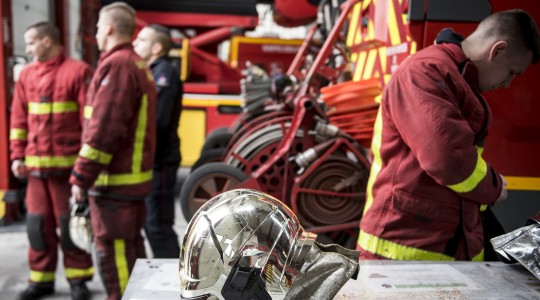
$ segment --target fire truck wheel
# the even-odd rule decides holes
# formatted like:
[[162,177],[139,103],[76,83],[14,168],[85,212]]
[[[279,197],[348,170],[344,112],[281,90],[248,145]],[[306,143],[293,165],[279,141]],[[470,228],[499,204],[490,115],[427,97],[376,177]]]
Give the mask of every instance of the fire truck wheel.
[[180,201],[183,215],[188,222],[202,205],[215,196],[223,192],[234,189],[240,183],[249,177],[240,170],[222,163],[210,163],[201,166],[187,177],[182,186],[180,194]]
[[191,168],[190,173],[192,173],[197,169],[203,165],[210,163],[217,162],[221,162],[225,151],[225,148],[217,148],[213,149],[209,149],[201,153],[201,155]]
[[213,129],[207,136],[205,140],[205,141],[213,137],[213,136],[227,132],[229,132],[229,128],[227,127],[218,127],[220,128]]
[[209,135],[206,140],[202,148],[201,153],[201,154],[211,149],[222,148],[226,148],[228,143],[231,139],[233,137],[233,133],[227,131],[225,132],[217,132]]

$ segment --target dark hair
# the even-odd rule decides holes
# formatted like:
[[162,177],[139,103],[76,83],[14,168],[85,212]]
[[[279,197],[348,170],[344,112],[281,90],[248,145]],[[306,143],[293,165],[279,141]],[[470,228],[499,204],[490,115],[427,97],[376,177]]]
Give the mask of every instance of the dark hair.
[[59,45],[60,43],[60,36],[59,29],[54,25],[50,22],[46,21],[42,21],[29,26],[27,28],[25,31],[26,32],[31,29],[35,29],[37,33],[37,38],[42,39],[45,37],[49,37],[54,44]]
[[540,33],[533,17],[528,14],[525,10],[519,9],[513,9],[504,11],[497,12],[489,16],[481,22],[479,26],[485,26],[488,35],[504,39],[508,42],[509,48],[519,51],[530,50],[533,56],[532,63],[536,63],[540,58]]
[[169,55],[168,54],[172,46],[172,42],[170,32],[168,28],[164,26],[156,24],[150,24],[146,27],[153,29],[155,33],[154,39],[153,41],[161,44],[165,55]]
[[131,6],[126,3],[122,2],[114,2],[101,8],[100,15],[106,13],[108,17],[113,24],[115,29],[120,35],[132,37],[135,31],[136,24],[135,19],[135,10]]

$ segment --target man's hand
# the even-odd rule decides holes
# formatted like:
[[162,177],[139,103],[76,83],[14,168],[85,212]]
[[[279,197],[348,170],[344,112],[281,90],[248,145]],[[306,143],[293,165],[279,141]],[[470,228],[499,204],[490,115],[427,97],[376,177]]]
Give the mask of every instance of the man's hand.
[[507,188],[507,182],[504,177],[505,176],[500,175],[501,180],[502,184],[502,188],[499,197],[496,199],[495,203],[497,203],[507,199],[508,195]]
[[21,179],[26,178],[26,170],[25,165],[23,160],[19,159],[16,159],[12,162],[11,169],[15,177]]
[[87,191],[76,185],[72,185],[71,191],[72,193],[72,198],[75,199],[76,202],[83,202],[87,200]]

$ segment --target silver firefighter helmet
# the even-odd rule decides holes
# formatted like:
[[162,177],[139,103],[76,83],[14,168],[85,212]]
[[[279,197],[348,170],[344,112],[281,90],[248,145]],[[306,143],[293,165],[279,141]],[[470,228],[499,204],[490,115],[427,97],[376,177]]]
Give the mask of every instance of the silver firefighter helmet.
[[93,234],[91,222],[90,217],[90,210],[89,206],[87,202],[77,202],[71,199],[71,209],[69,223],[69,231],[70,237],[75,246],[84,251],[91,254],[92,250]]
[[266,194],[246,189],[237,189],[220,194],[203,205],[188,224],[180,253],[179,273],[182,298],[193,299],[200,297],[213,295],[220,299],[283,299],[300,272],[314,244],[316,235],[305,231],[292,211],[280,201]]

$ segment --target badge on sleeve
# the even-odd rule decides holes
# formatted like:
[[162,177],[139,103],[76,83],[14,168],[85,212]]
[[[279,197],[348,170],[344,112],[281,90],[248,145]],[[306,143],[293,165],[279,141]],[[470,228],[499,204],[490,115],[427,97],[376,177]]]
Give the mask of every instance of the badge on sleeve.
[[169,82],[167,78],[163,73],[162,75],[160,75],[156,81],[156,85],[161,87],[165,87],[169,85]]

